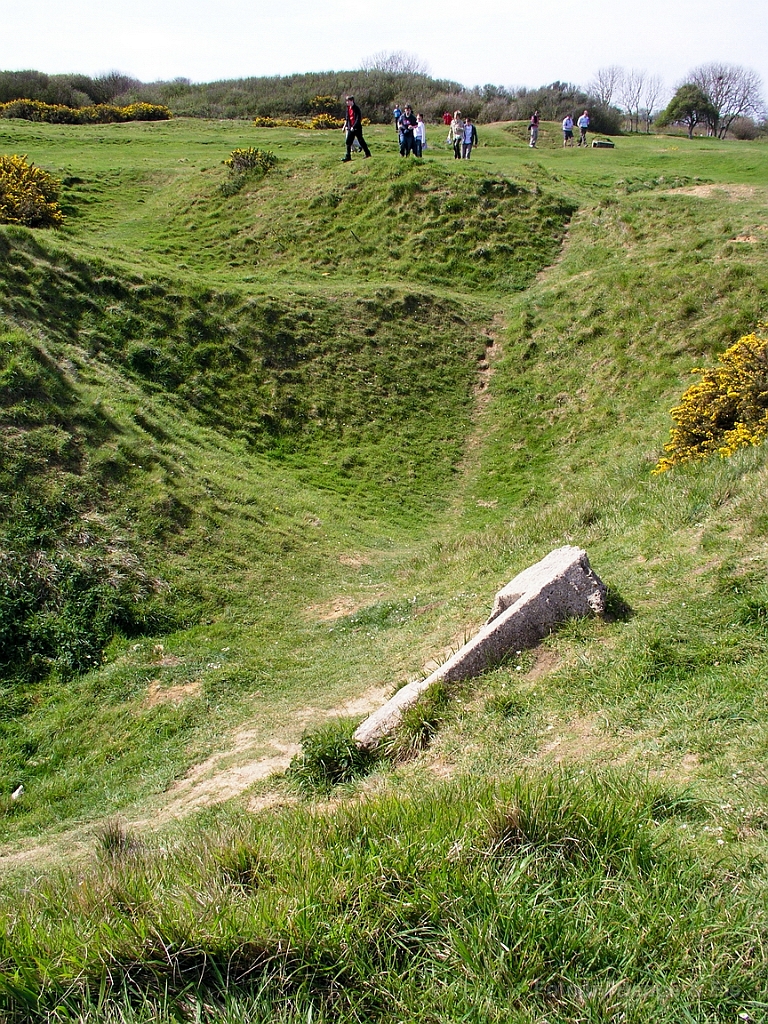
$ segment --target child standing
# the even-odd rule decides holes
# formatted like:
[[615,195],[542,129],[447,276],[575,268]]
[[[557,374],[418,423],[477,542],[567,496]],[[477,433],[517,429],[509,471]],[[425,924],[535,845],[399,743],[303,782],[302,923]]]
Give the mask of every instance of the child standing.
[[417,123],[414,130],[415,156],[419,157],[423,157],[423,150],[427,147],[426,136],[426,127],[421,114],[417,114]]

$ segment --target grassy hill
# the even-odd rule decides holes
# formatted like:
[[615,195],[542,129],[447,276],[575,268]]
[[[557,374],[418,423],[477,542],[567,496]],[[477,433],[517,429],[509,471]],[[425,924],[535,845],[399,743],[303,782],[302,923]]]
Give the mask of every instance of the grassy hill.
[[[767,316],[768,185],[762,144],[658,138],[619,139],[615,151],[560,150],[554,124],[536,154],[503,125],[485,128],[473,161],[456,165],[435,127],[423,165],[400,160],[391,128],[370,130],[375,159],[340,165],[339,135],[182,121],[76,128],[3,122],[0,152],[22,152],[63,179],[66,226],[55,234],[0,227],[0,414],[3,418],[0,787],[4,818],[0,1002],[9,1020],[636,1021],[760,1019],[768,1000],[764,963],[766,848],[766,472],[763,448],[652,477],[688,375]],[[497,587],[561,543],[581,544],[610,590],[610,615],[565,628],[426,712],[419,729],[433,738],[418,755],[334,791],[307,798],[288,775],[258,777],[223,803],[233,772],[290,757],[305,728],[359,720],[364,705],[420,672],[484,620]],[[273,172],[233,186],[222,160],[243,144],[272,149],[280,159]],[[208,779],[213,792],[181,807],[186,781]]]

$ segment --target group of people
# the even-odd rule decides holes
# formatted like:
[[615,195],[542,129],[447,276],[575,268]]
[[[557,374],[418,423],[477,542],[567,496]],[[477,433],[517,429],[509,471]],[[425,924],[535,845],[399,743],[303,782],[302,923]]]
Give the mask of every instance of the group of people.
[[[411,106],[407,103],[402,110],[398,104],[393,111],[394,121],[400,147],[401,156],[408,157],[412,153],[420,159],[427,146],[426,133],[426,125],[421,114],[414,114]],[[448,142],[452,145],[455,159],[470,159],[472,149],[478,142],[477,130],[469,117],[462,119],[461,112],[457,110],[451,119],[449,114],[444,115],[444,123],[449,124]],[[371,156],[370,150],[363,136],[361,111],[353,95],[346,96],[346,111],[343,127],[346,143],[346,152],[341,161],[350,161],[353,149],[361,150],[366,158]]]
[[[574,122],[571,114],[567,114],[562,122],[563,146],[573,146],[574,130]],[[578,146],[587,146],[587,134],[590,123],[589,111],[585,109],[576,124],[580,131]],[[539,131],[539,113],[537,109],[531,116],[528,127],[529,139],[529,146],[536,149]]]
[[[573,146],[574,130],[574,122],[571,114],[567,114],[562,122],[563,140],[563,146]],[[590,122],[588,111],[584,110],[583,114],[579,117],[576,123],[580,133],[578,146],[587,146],[587,133]]]
[[[412,153],[420,159],[426,146],[426,126],[421,114],[414,114],[411,106],[407,103],[402,111],[398,104],[393,111],[395,126],[398,137],[401,156],[408,157]],[[456,110],[452,118],[447,112],[442,120],[449,126],[447,142],[452,145],[455,159],[470,159],[473,147],[479,142],[476,128],[469,117],[462,118],[461,111]],[[346,97],[346,114],[344,124],[346,151],[343,161],[350,161],[353,147],[362,150],[366,159],[372,155],[363,137],[361,112],[352,95]],[[585,110],[575,123],[580,132],[578,146],[587,146],[587,134],[590,123],[589,112]],[[567,114],[562,122],[563,146],[573,146],[574,122],[571,114]],[[531,116],[528,127],[530,148],[536,148],[539,132],[539,113],[537,109]]]
[[427,146],[426,135],[426,127],[422,114],[414,114],[410,105],[406,104],[402,111],[398,104],[393,111],[394,121],[400,147],[400,155],[407,158],[412,152],[415,157],[422,158],[424,150]]
[[478,137],[476,128],[469,117],[462,118],[461,112],[456,110],[450,122],[447,140],[453,147],[454,159],[470,159],[473,146],[477,145]]

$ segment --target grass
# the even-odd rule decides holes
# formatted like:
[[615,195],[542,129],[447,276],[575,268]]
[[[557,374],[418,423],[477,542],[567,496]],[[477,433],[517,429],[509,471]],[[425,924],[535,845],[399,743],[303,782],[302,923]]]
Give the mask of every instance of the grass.
[[[651,477],[671,424],[668,411],[701,366],[765,316],[768,292],[764,147],[702,139],[620,138],[614,151],[529,150],[514,134],[489,126],[471,163],[457,167],[437,145],[420,167],[398,159],[390,129],[371,132],[375,160],[341,166],[338,137],[183,121],[92,129],[3,123],[0,144],[67,178],[68,226],[54,236],[2,229],[3,548],[46,583],[49,602],[24,623],[61,622],[68,581],[130,597],[131,621],[116,608],[103,637],[78,626],[102,661],[93,669],[43,664],[33,679],[5,673],[1,790],[9,856],[65,830],[96,841],[74,873],[11,859],[3,880],[0,991],[9,1021],[285,1020],[730,1021],[765,1015],[766,717],[765,462],[762,448]],[[344,766],[354,698],[412,679],[484,621],[496,588],[561,543],[581,544],[612,592],[611,616],[567,625],[542,645],[414,713],[407,756],[312,798],[298,797],[290,779],[262,780],[251,793],[263,812],[250,814],[246,796],[173,823],[163,815],[174,783],[209,756],[259,759],[329,721]],[[247,145],[273,148],[280,163],[253,189],[222,196],[228,152]]]

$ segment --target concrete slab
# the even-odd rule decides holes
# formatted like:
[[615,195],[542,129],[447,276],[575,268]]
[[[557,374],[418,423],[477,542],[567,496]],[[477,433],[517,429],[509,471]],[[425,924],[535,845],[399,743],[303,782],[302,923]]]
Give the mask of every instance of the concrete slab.
[[602,613],[605,606],[606,587],[591,568],[586,552],[579,547],[566,546],[553,551],[539,562],[524,570],[497,593],[490,617],[476,635],[427,678],[410,682],[360,725],[354,735],[355,742],[362,748],[373,748],[396,729],[405,710],[414,704],[429,687],[438,681],[450,683],[475,676],[502,660],[509,652],[532,647],[550,633],[557,623],[570,618]]

